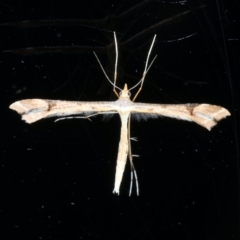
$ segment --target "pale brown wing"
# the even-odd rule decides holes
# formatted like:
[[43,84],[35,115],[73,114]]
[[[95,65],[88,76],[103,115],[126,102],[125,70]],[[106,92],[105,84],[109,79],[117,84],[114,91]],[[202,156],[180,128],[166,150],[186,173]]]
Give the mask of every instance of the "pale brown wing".
[[55,100],[35,99],[28,99],[24,100],[18,101],[10,105],[10,109],[17,111],[18,113],[22,115],[22,120],[24,120],[28,123],[32,123],[44,118],[55,117],[60,117],[74,115],[79,115],[83,114],[85,115],[89,113],[114,111],[113,108],[113,102],[88,102],[66,101]]
[[155,114],[168,117],[175,118],[183,120],[192,121],[210,130],[214,126],[218,123],[217,122],[226,117],[231,115],[228,110],[220,106],[205,104],[155,104],[135,103],[133,112],[147,114]]

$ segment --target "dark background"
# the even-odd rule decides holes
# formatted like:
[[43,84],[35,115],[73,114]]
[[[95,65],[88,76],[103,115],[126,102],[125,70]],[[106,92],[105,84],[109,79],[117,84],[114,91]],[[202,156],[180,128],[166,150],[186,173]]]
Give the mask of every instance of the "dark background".
[[[238,1],[107,1],[42,1],[1,1],[1,35],[0,42],[2,51],[0,60],[1,74],[1,152],[0,193],[1,239],[169,239],[219,240],[239,239],[239,179],[239,65],[239,17],[240,5]],[[132,142],[133,153],[141,156],[133,160],[138,173],[140,196],[136,196],[134,187],[132,196],[128,197],[130,174],[129,162],[125,170],[119,196],[112,194],[120,131],[120,121],[118,116],[103,121],[101,116],[89,120],[75,119],[54,123],[54,119],[45,119],[30,125],[20,120],[20,116],[8,108],[14,101],[31,98],[88,101],[107,101],[116,99],[92,52],[96,51],[110,78],[113,79],[115,53],[111,47],[113,40],[113,31],[117,32],[119,44],[118,86],[122,88],[125,82],[132,87],[141,78],[148,50],[155,32],[157,37],[151,57],[158,56],[147,75],[143,89],[136,101],[154,103],[209,103],[223,106],[233,114],[209,131],[193,123],[165,118],[138,122],[132,120],[131,137],[137,137],[138,142]],[[34,20],[46,20],[40,23]]]

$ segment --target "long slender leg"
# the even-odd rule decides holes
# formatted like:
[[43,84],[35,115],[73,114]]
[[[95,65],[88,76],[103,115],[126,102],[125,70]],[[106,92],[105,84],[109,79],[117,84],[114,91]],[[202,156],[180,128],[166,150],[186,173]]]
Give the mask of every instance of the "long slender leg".
[[90,116],[91,117],[102,114],[115,114],[118,112],[96,112],[88,115],[80,116],[65,117],[56,119],[54,122],[61,121],[59,120],[73,119],[75,118],[88,119],[90,120]]
[[131,196],[133,180],[133,178],[135,178],[136,186],[136,192],[138,196],[139,194],[139,188],[137,174],[133,163],[133,159],[132,156],[133,158],[131,147],[130,129],[131,114],[129,115],[128,124],[128,149],[129,147],[128,152],[128,154],[130,162],[131,172],[131,178],[130,183],[129,196]]

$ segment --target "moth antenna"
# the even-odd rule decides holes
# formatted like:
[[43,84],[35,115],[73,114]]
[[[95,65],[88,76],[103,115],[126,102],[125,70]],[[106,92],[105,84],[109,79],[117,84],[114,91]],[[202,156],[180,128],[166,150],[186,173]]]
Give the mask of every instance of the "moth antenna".
[[[147,73],[155,60],[157,56],[157,54],[151,62],[148,68],[147,67],[146,75]],[[143,78],[141,78],[139,82],[131,88],[128,90],[130,91],[135,88],[141,83]]]
[[157,55],[154,56],[156,57],[154,57],[146,71],[146,75],[147,74],[153,63],[157,57]]
[[[148,70],[149,70],[148,65],[148,63],[150,55],[151,52],[155,41],[157,35],[155,34],[149,50],[146,61],[144,70],[143,75],[140,81],[139,80],[139,84],[141,83],[140,87],[139,88],[132,101],[135,101],[136,98],[140,92],[142,88],[143,83]],[[132,87],[129,91],[132,89],[133,89]],[[155,61],[156,56],[154,59]],[[152,62],[150,65],[151,67]]]
[[122,90],[122,89],[114,85],[114,83],[110,80],[103,67],[99,59],[94,51],[93,52],[103,72],[105,76],[110,83],[113,87],[119,89],[121,92]]
[[116,88],[117,71],[118,57],[118,48],[116,34],[114,31],[114,41],[115,45],[116,57],[115,62],[114,77],[114,81],[113,90],[117,97],[119,98],[119,94],[117,92],[115,88]]

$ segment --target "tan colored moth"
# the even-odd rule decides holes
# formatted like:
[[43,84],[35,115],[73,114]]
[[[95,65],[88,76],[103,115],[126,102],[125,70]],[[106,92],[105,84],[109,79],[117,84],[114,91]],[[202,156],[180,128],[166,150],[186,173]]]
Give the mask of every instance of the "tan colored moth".
[[[136,85],[129,89],[128,88],[127,84],[125,84],[123,90],[116,86],[117,73],[118,51],[116,36],[114,31],[114,37],[116,54],[114,80],[113,84],[107,75],[95,53],[94,53],[107,79],[113,86],[113,90],[119,99],[115,101],[97,102],[68,101],[39,99],[29,99],[17,101],[10,105],[10,108],[18,112],[27,123],[32,123],[44,118],[53,117],[63,117],[55,121],[72,118],[89,118],[95,115],[101,114],[118,113],[121,120],[121,132],[118,152],[115,179],[115,183],[113,192],[119,194],[120,190],[120,186],[122,179],[128,155],[129,156],[131,169],[131,179],[129,195],[131,196],[133,177],[135,177],[137,195],[139,195],[139,190],[137,176],[133,161],[133,156],[131,152],[130,123],[131,114],[141,114],[171,117],[182,120],[192,121],[209,130],[214,126],[222,119],[230,115],[228,110],[220,106],[205,104],[160,104],[138,103],[134,102],[142,88],[145,77],[154,60],[148,65],[150,55],[156,36],[155,34],[148,53],[142,78]],[[132,101],[130,98],[130,91],[138,86],[139,84],[140,86]],[[64,117],[71,115],[83,115],[78,117]],[[120,90],[120,93],[117,93],[116,88]]]

